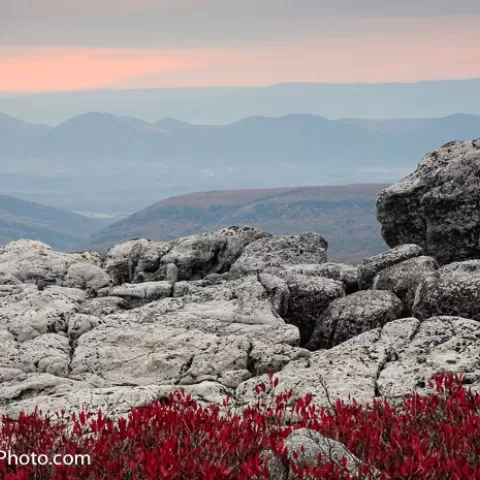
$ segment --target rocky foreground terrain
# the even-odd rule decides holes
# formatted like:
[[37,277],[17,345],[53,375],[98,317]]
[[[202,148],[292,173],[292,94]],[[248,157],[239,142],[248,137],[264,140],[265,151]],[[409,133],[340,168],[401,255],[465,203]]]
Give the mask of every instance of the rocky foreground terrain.
[[278,237],[249,226],[234,226],[169,242],[155,242],[140,238],[115,245],[103,257],[95,253],[59,253],[39,241],[21,240],[6,244],[0,251],[0,412],[13,414],[39,406],[44,410],[77,410],[83,403],[116,414],[125,414],[131,406],[143,405],[181,387],[203,403],[220,402],[229,394],[240,407],[250,401],[253,388],[270,371],[276,372],[282,388],[292,388],[295,396],[311,392],[317,405],[326,405],[325,384],[332,398],[346,398],[350,394],[361,402],[383,395],[401,399],[414,389],[425,393],[430,376],[440,371],[462,372],[473,390],[480,390],[480,141],[451,143],[428,154],[412,175],[381,192],[377,204],[383,235],[392,250],[362,261],[359,266],[328,262],[328,241],[318,233]]

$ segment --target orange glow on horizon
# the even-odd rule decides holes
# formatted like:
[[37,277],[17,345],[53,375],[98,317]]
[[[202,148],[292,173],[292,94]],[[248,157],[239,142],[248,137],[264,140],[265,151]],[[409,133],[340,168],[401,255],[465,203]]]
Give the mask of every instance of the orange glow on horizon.
[[[408,19],[408,26],[403,19],[370,19],[361,24],[365,35],[353,34],[354,27],[360,25],[357,20],[351,21],[351,37],[326,38],[295,44],[270,44],[232,48],[151,49],[144,48],[18,47],[0,47],[0,92],[17,93],[76,90],[102,88],[133,88],[227,86],[251,86],[270,85],[285,82],[363,83],[402,82],[442,79],[480,78],[480,17],[457,17]],[[343,27],[350,26],[344,20]],[[372,28],[367,31],[367,22]]]

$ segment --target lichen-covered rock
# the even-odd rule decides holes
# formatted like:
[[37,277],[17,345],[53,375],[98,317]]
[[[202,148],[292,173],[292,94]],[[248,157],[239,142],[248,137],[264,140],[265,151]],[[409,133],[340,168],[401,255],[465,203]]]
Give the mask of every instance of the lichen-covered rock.
[[413,315],[422,320],[437,316],[451,315],[480,321],[480,259],[461,262],[455,262],[439,269],[435,272],[422,280],[417,288],[413,308]]
[[281,267],[284,265],[322,263],[326,262],[326,252],[328,247],[328,243],[326,239],[320,235],[315,233],[308,233],[299,235],[286,235],[272,236],[259,239],[249,244],[244,250],[242,254],[234,264],[231,269],[232,275],[241,276],[264,271],[267,267]]
[[358,285],[357,266],[343,263],[331,262],[327,262],[319,264],[312,264],[286,265],[279,267],[267,267],[263,272],[276,275],[282,278],[290,274],[298,274],[302,275],[326,278],[342,282],[347,295],[358,291]]
[[415,243],[423,247],[426,254],[435,257],[441,264],[471,259],[480,258],[480,139],[468,142],[451,142],[430,152],[424,157],[415,171],[400,182],[382,190],[377,199],[377,217],[382,226],[382,235],[388,245],[392,247],[407,243]]
[[101,262],[99,254],[87,252],[81,254],[57,252],[47,245],[41,242],[33,240],[16,240],[0,248],[0,273],[3,277],[8,279],[8,283],[16,283],[15,278],[22,283],[36,284],[40,289],[50,285],[66,286],[66,279],[69,268],[78,263],[86,264],[78,270],[92,268],[99,276],[102,272],[97,269]]
[[372,289],[377,290],[387,290],[393,292],[403,301],[406,308],[406,313],[411,315],[411,310],[414,302],[416,290],[419,284],[422,280],[436,271],[439,267],[438,263],[433,257],[422,256],[407,260],[380,271],[374,278]]
[[100,317],[106,316],[111,314],[125,310],[128,308],[128,304],[126,300],[119,297],[106,296],[104,297],[99,297],[88,299],[79,306],[78,313]]
[[[390,322],[383,326],[363,333],[331,349],[314,352],[308,357],[289,362],[276,376],[280,382],[276,393],[292,389],[294,400],[309,393],[313,394],[313,402],[319,406],[329,407],[329,400],[340,399],[348,402],[349,395],[360,403],[366,403],[385,395],[395,401],[400,401],[408,396],[414,390],[423,395],[433,391],[427,385],[433,375],[445,372],[462,373],[472,391],[480,392],[480,322],[456,317],[435,317],[422,322],[414,318],[403,318]],[[239,405],[253,402],[252,388],[261,383],[268,383],[267,374],[250,379],[239,385],[235,394]]]
[[130,254],[135,247],[147,247],[153,242],[148,239],[142,238],[140,239],[132,239],[113,246],[106,253],[102,267],[111,278],[113,285],[119,285],[125,283],[129,283],[132,279],[130,269]]
[[404,306],[401,300],[391,292],[378,290],[361,291],[333,301],[318,319],[311,339],[307,346],[308,350],[331,348],[366,331],[383,326],[387,323],[402,317],[404,312]]
[[249,243],[262,238],[272,236],[254,227],[246,226],[231,226],[214,231],[202,233],[181,238],[172,242],[155,242],[145,239],[132,240],[113,247],[107,252],[103,267],[112,278],[115,286],[125,283],[137,283],[166,280],[171,282],[200,280],[209,274],[227,272]]
[[82,335],[92,330],[102,323],[102,320],[98,317],[90,315],[80,314],[74,314],[68,319],[67,324],[67,334],[70,340],[74,342]]
[[464,377],[465,384],[474,391],[480,392],[480,323],[472,320],[457,317],[445,316],[439,316],[423,321],[413,333],[406,344],[400,349],[392,342],[389,359],[381,369],[377,382],[379,392],[390,397],[401,399],[406,397],[410,392],[415,391],[422,395],[427,394],[430,390],[428,382],[434,375],[445,372],[461,373]]
[[147,303],[171,296],[173,295],[173,287],[169,282],[163,281],[159,281],[155,282],[146,282],[139,284],[125,284],[103,289],[98,292],[99,296],[108,297],[117,297],[125,300],[130,308],[134,308]]
[[286,302],[281,297],[289,293],[286,286],[275,291],[266,289],[255,275],[240,279],[202,287],[203,281],[190,282],[182,281],[175,284],[172,298],[165,298],[122,313],[117,313],[104,318],[108,322],[119,322],[154,323],[158,328],[171,327],[193,329],[222,336],[232,335],[245,337],[251,340],[259,339],[266,343],[283,343],[296,346],[301,341],[298,328],[285,322],[276,309]]
[[323,312],[333,300],[345,296],[345,291],[341,282],[321,277],[301,275],[299,274],[290,274],[285,277],[290,293],[288,305],[288,310],[284,318],[290,323],[298,327],[301,339],[301,345],[305,345],[311,338],[315,327],[320,317]]
[[189,330],[167,327],[159,328],[154,324],[115,324],[109,320],[108,324],[101,325],[79,337],[71,363],[71,377],[86,373],[98,375],[112,384],[149,385],[189,384],[198,383],[204,380],[216,381],[228,387],[234,387],[252,376],[248,369],[248,354],[252,344],[243,337],[220,337],[195,330]]
[[107,273],[98,266],[96,265],[85,262],[77,262],[69,266],[65,278],[64,286],[96,292],[100,289],[110,285],[111,280]]
[[175,264],[178,270],[177,275],[178,281],[203,279],[207,274],[227,272],[235,261],[240,257],[246,246],[260,239],[268,238],[272,236],[254,227],[246,226],[232,226],[214,231],[182,238],[174,242],[173,247],[170,252],[161,259],[161,265]]
[[382,253],[364,260],[360,264],[358,268],[358,281],[360,290],[365,290],[371,288],[375,275],[384,269],[409,259],[421,256],[423,255],[423,250],[420,246],[413,244],[404,244]]
[[137,283],[150,282],[164,279],[164,272],[160,268],[160,262],[162,257],[172,250],[173,244],[169,242],[152,242],[147,243],[143,242],[136,242],[133,246],[128,255],[128,263],[129,281],[124,283]]

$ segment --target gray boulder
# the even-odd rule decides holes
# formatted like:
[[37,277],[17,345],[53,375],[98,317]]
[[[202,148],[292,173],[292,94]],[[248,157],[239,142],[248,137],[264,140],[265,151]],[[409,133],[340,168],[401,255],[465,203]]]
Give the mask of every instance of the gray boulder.
[[375,290],[387,290],[393,292],[403,301],[406,308],[406,313],[411,314],[412,307],[414,302],[416,290],[419,284],[424,278],[433,273],[439,268],[438,262],[433,257],[422,256],[407,260],[382,270],[375,276],[372,288]]
[[333,300],[345,296],[345,291],[341,282],[321,277],[301,275],[299,274],[289,274],[284,278],[290,292],[288,306],[288,310],[284,319],[299,328],[301,340],[301,345],[306,345],[311,338],[315,327],[323,312]]
[[84,302],[80,304],[78,311],[79,313],[101,317],[125,310],[129,307],[128,303],[125,299],[118,297],[108,296],[103,297],[97,297],[89,299]]
[[232,226],[214,231],[182,238],[174,242],[172,250],[161,259],[161,263],[166,268],[168,264],[175,264],[178,269],[177,277],[178,281],[187,280],[199,280],[210,274],[227,272],[235,261],[240,257],[246,246],[260,239],[270,238],[272,236],[254,227],[246,226]]
[[480,258],[480,139],[469,142],[451,142],[430,152],[424,157],[415,171],[400,182],[382,190],[377,199],[377,217],[382,226],[382,234],[387,244],[392,247],[407,243],[414,243],[423,247],[426,254],[434,257],[442,264],[457,261]]
[[441,268],[421,281],[416,292],[413,308],[413,314],[421,320],[443,315],[457,316],[480,321],[480,259],[461,262],[455,262]]
[[342,282],[347,295],[358,291],[358,281],[357,266],[343,263],[331,262],[324,262],[326,263],[288,265],[273,267],[267,267],[264,271],[278,276],[282,278],[291,274],[296,274],[317,277],[321,277]]
[[[83,271],[83,281],[90,281],[93,287],[98,284],[98,280],[104,273],[98,268],[101,262],[100,256],[96,253],[86,252],[81,254],[56,252],[50,247],[42,242],[31,240],[19,240],[11,242],[5,246],[0,248],[0,273],[9,284],[15,284],[17,279],[22,283],[31,283],[43,288],[49,285],[67,286],[79,286],[72,284],[71,279],[67,280],[68,270],[74,268],[72,274],[76,271],[77,284]],[[79,266],[73,267],[77,262]]]
[[365,290],[371,288],[376,274],[382,270],[409,259],[423,255],[423,249],[417,245],[413,244],[404,244],[382,253],[364,260],[363,260],[358,267],[358,281],[360,290]]
[[383,326],[387,323],[402,317],[404,312],[404,306],[401,300],[394,294],[388,291],[374,290],[376,291],[361,291],[333,301],[318,319],[311,339],[307,346],[309,350],[331,348],[366,331]]
[[308,233],[299,235],[289,235],[271,236],[259,239],[249,244],[244,250],[242,254],[234,264],[231,269],[232,275],[241,276],[264,271],[266,268],[277,267],[281,267],[285,265],[324,263],[327,257],[326,252],[328,247],[328,243],[326,239],[320,235],[315,233]]
[[102,288],[107,287],[112,282],[108,274],[98,266],[87,262],[78,262],[69,266],[65,278],[64,284],[68,287],[77,288],[92,292],[95,292]]
[[149,246],[152,242],[148,239],[143,238],[137,239],[129,240],[113,246],[106,252],[102,267],[111,278],[113,285],[119,285],[124,283],[128,283],[132,280],[130,271],[129,260],[131,251],[137,246]]

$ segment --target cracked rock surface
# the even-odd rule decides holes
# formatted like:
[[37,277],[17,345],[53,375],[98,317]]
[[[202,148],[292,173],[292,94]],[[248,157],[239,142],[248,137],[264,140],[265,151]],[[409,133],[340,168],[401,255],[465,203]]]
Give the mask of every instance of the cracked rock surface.
[[84,404],[118,416],[127,414],[131,406],[144,405],[181,387],[202,403],[220,403],[230,395],[240,408],[252,399],[253,387],[273,371],[279,376],[281,388],[292,388],[295,396],[312,392],[318,404],[328,405],[327,388],[331,399],[354,397],[363,403],[387,392],[400,399],[413,389],[427,391],[428,377],[445,369],[464,373],[473,389],[480,386],[480,335],[479,322],[480,260],[457,262],[439,268],[434,258],[424,256],[420,245],[401,245],[356,266],[327,261],[328,242],[318,233],[274,236],[249,226],[236,226],[166,242],[153,242],[147,239],[129,240],[111,248],[103,258],[95,253],[60,253],[37,241],[23,240],[0,247],[0,413],[18,414],[22,410],[77,410]]

